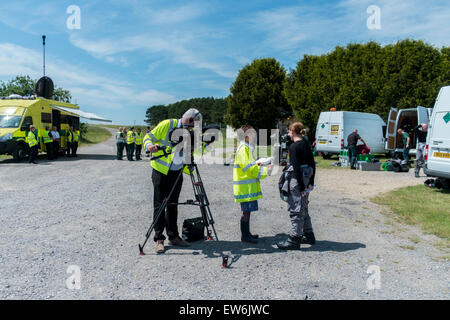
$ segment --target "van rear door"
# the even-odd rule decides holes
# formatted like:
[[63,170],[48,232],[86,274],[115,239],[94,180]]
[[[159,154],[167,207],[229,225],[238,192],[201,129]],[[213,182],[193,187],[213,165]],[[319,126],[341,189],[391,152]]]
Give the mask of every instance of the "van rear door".
[[450,175],[450,107],[448,111],[443,111],[435,112],[433,116],[434,122],[433,120],[431,131],[431,136],[429,140],[429,146],[427,166],[429,170],[431,170],[434,172],[441,172]]
[[316,149],[318,151],[327,151],[328,149],[327,147],[329,135],[329,130],[330,112],[322,112],[320,115],[318,123],[317,122],[316,133],[317,142]]
[[391,108],[390,111],[387,124],[386,137],[386,150],[395,150],[396,145],[397,127],[397,121],[398,109],[394,108]]
[[416,125],[423,124],[428,124],[429,122],[429,116],[427,108],[420,106],[418,106],[417,109],[418,120],[418,124]]

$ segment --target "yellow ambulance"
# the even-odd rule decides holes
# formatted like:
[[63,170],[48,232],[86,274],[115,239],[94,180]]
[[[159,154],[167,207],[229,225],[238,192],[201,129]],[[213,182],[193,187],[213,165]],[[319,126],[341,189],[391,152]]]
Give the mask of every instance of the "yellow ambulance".
[[66,103],[39,97],[24,97],[17,95],[10,95],[12,96],[0,98],[0,155],[5,154],[13,156],[14,160],[18,162],[25,158],[29,151],[27,140],[27,136],[31,123],[35,126],[37,133],[40,153],[46,151],[43,137],[43,133],[47,125],[51,131],[53,126],[56,126],[61,138],[60,147],[60,151],[67,150],[67,135],[70,125],[80,134],[80,123],[79,106],[74,104]]

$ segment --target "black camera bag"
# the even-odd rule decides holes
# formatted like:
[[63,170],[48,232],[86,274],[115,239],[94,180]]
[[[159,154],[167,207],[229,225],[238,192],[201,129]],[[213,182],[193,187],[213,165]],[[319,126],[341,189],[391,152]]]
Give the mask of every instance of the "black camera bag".
[[202,217],[197,217],[199,218],[193,218],[184,220],[183,224],[182,233],[182,239],[189,242],[192,242],[205,239],[204,238],[204,228],[205,228]]

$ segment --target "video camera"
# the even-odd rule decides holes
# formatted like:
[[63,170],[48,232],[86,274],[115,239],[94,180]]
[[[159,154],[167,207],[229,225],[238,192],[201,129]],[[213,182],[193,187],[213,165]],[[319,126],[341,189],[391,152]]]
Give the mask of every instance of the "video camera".
[[[189,132],[191,146],[194,146],[194,141],[196,130],[200,129],[196,126],[192,125],[184,125],[180,128],[175,128],[169,131],[169,140],[173,147],[184,141],[184,133]],[[205,143],[208,145],[216,140],[216,136],[217,136],[220,129],[220,125],[214,124],[209,125],[201,127],[201,133],[200,132],[201,139],[200,141]],[[182,132],[176,130],[181,128]],[[215,132],[211,132],[212,129]]]
[[286,133],[280,135],[280,163],[283,167],[284,166],[286,165],[288,161],[289,147],[293,142],[291,138],[288,133]]

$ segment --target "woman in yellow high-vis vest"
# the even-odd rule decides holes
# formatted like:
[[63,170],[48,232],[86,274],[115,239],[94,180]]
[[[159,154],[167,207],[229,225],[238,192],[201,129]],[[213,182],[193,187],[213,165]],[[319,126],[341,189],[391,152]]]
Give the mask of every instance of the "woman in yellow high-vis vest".
[[233,168],[233,189],[235,202],[240,203],[242,214],[240,222],[241,238],[241,242],[258,243],[258,235],[252,235],[250,232],[250,213],[258,210],[258,204],[257,199],[263,198],[260,185],[260,181],[268,176],[273,168],[272,164],[268,166],[262,166],[258,165],[253,155],[254,148],[256,140],[256,132],[250,125],[243,125],[238,131],[238,136],[240,143],[236,151]]

